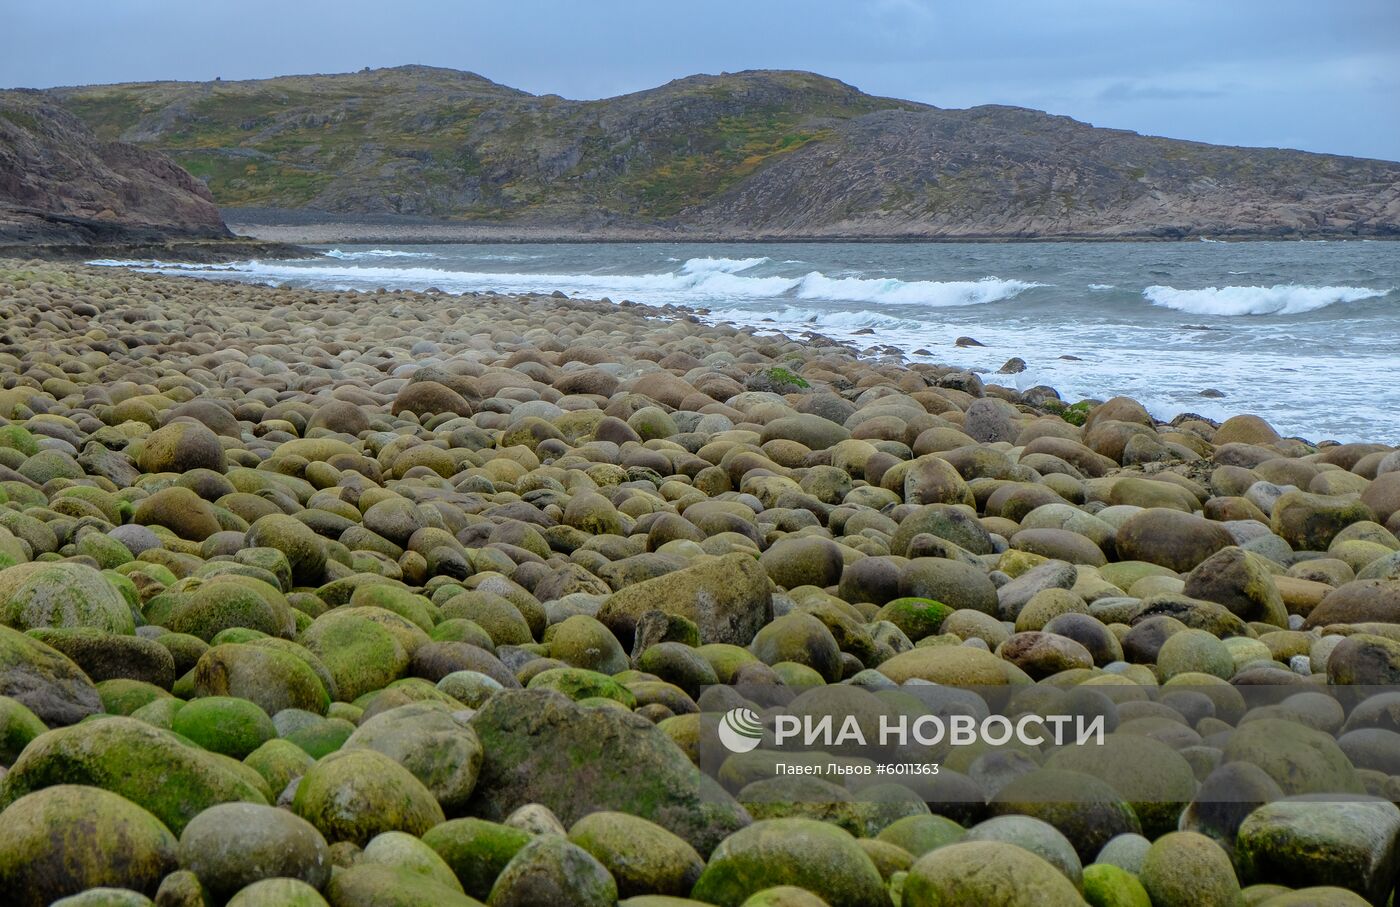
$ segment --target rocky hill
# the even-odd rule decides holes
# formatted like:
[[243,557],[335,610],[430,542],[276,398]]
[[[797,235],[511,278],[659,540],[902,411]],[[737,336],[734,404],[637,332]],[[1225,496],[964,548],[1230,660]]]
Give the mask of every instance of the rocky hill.
[[98,139],[79,119],[43,95],[31,92],[0,91],[0,245],[82,246],[218,239],[230,236],[208,188],[159,151],[122,142]]
[[165,152],[205,183],[221,206],[373,218],[444,218],[537,236],[587,231],[640,237],[1097,238],[1216,236],[1400,236],[1400,163],[1270,149],[1229,148],[1104,129],[1034,110],[996,106],[951,110],[867,95],[841,82],[808,73],[767,71],[685,78],[648,91],[597,101],[530,95],[470,73],[414,66],[347,74],[233,82],[125,84],[58,89],[48,92],[107,141],[122,140]]

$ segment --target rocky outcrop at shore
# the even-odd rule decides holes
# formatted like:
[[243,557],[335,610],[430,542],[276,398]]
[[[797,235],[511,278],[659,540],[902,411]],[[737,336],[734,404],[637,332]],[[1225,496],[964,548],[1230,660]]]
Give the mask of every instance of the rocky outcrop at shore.
[[[0,260],[0,887],[7,904],[211,905],[725,907],[1352,905],[1389,903],[1400,850],[1400,449],[1282,437],[1257,416],[1157,422],[1133,399],[1067,402],[1045,386],[1018,392],[961,369],[878,359],[816,335],[798,339],[703,323],[680,310],[542,296],[327,292],[176,280],[119,271]],[[938,770],[862,776],[875,754],[778,739],[779,718],[880,724],[932,717],[987,721],[1096,724],[1102,739],[995,739],[894,746],[881,759]],[[738,745],[715,728],[742,720]]]
[[173,239],[190,240],[222,239],[230,236],[206,186],[160,152],[126,143],[98,140],[80,120],[41,93],[0,90],[0,246],[77,246],[163,243]]
[[[163,151],[206,181],[223,208],[279,209],[281,213],[231,214],[231,222],[287,227],[307,219],[339,222],[343,229],[313,234],[326,241],[382,240],[393,226],[449,241],[586,238],[627,240],[864,239],[1176,239],[1198,236],[1265,238],[1400,236],[1400,163],[1278,149],[1225,147],[1103,128],[1029,109],[990,105],[960,110],[868,95],[839,81],[804,72],[762,71],[690,76],[647,91],[589,102],[528,94],[468,73],[419,65],[350,73],[229,82],[155,82],[61,88],[47,92],[104,136]],[[399,217],[451,220],[444,226],[392,222]],[[308,241],[294,230],[266,233],[273,238]]]

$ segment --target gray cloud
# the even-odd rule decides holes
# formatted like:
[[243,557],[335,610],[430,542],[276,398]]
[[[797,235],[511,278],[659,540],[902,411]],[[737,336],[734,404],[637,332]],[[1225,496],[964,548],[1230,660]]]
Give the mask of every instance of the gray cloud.
[[394,4],[362,0],[130,0],[102,4],[73,0],[7,0],[0,35],[0,85],[42,87],[64,84],[167,79],[235,79],[418,63],[469,69],[527,91],[588,99],[639,90],[691,73],[789,67],[822,72],[874,93],[954,107],[999,103],[1041,108],[1101,125],[1224,144],[1275,145],[1281,135],[1308,150],[1400,159],[1400,8],[1396,0],[1172,0],[977,0],[704,0],[703,4],[663,0],[401,0]]

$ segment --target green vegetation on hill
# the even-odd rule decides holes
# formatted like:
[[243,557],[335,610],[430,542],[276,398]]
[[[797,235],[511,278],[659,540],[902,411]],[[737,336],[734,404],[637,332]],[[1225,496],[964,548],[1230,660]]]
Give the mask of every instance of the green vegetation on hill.
[[293,76],[248,82],[155,82],[56,89],[48,92],[104,139],[130,142],[166,152],[207,185],[219,205],[552,225],[565,229],[639,228],[733,236],[971,236],[1400,235],[1400,164],[1269,149],[1228,148],[1102,129],[1037,111],[995,105],[955,111],[864,94],[849,85],[811,73],[770,71],[687,77],[647,91],[590,102],[530,95],[470,73],[412,66],[339,75]]

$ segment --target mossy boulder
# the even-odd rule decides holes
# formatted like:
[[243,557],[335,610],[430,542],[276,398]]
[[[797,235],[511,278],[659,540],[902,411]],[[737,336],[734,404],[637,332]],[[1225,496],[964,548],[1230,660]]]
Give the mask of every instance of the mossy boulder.
[[910,869],[903,887],[902,907],[941,907],[966,904],[995,904],[1004,907],[1082,907],[1083,901],[1075,885],[1046,860],[1013,844],[990,841],[970,841],[951,844],[921,858]]
[[1223,525],[1194,514],[1168,508],[1148,508],[1131,516],[1119,526],[1115,541],[1118,555],[1121,560],[1138,560],[1166,567],[1177,572],[1189,571],[1220,550],[1234,545],[1234,539]]
[[617,902],[618,890],[614,880],[603,865],[585,850],[559,835],[545,834],[534,838],[518,851],[496,879],[489,897],[491,907],[533,907],[537,905],[566,903],[580,907],[611,907]]
[[843,668],[840,649],[832,633],[822,621],[808,613],[794,612],[776,619],[761,629],[755,636],[751,647],[754,654],[762,661],[770,666],[790,662],[809,667],[829,683],[841,679]]
[[336,873],[325,888],[326,895],[333,907],[480,907],[480,903],[470,898],[459,891],[411,869],[361,861]]
[[604,674],[579,668],[564,668],[545,669],[531,678],[526,686],[531,690],[551,690],[562,694],[575,701],[603,699],[618,703],[630,710],[637,706],[636,695],[623,684]]
[[16,565],[0,570],[0,623],[21,630],[36,628],[92,628],[111,633],[129,634],[134,632],[135,626],[131,609],[124,597],[99,571],[80,563],[36,562]]
[[0,766],[10,766],[29,742],[47,730],[45,724],[29,709],[17,700],[7,696],[0,696]]
[[225,575],[201,582],[193,592],[176,603],[162,624],[174,632],[190,634],[208,642],[224,630],[237,629],[254,630],[272,636],[290,636],[295,630],[295,622],[290,609],[281,593],[267,584],[251,578]]
[[288,740],[275,739],[268,741],[251,753],[243,760],[244,764],[258,772],[264,779],[270,791],[281,793],[292,780],[301,776],[315,763],[315,759],[298,745]]
[[160,820],[139,806],[107,790],[64,783],[36,791],[12,801],[0,814],[0,888],[5,892],[6,903],[19,907],[45,907],[55,900],[93,888],[114,887],[154,895],[163,876],[176,868],[176,839]]
[[1233,546],[1220,550],[1195,567],[1186,578],[1183,593],[1188,596],[1223,604],[1235,614],[1247,621],[1257,621],[1287,628],[1288,613],[1282,597],[1275,585],[1265,559],[1257,554]]
[[277,877],[298,879],[320,889],[330,877],[331,863],[327,842],[311,824],[285,810],[248,803],[228,803],[213,806],[192,819],[180,836],[177,853],[180,867],[194,872],[209,892],[222,900],[259,880]]
[[568,839],[589,853],[607,869],[617,883],[618,894],[622,897],[644,894],[684,896],[689,893],[704,867],[704,861],[691,845],[665,829],[644,819],[619,812],[600,811],[584,816],[569,829]]
[[107,789],[145,808],[178,834],[196,814],[217,803],[239,801],[266,804],[271,794],[260,775],[235,760],[199,749],[173,733],[130,718],[111,717],[51,731],[31,743],[0,782],[0,804],[8,804],[33,791],[60,784],[76,784]]
[[1245,819],[1238,831],[1235,853],[1242,879],[1246,882],[1275,882],[1293,887],[1334,886],[1350,889],[1374,904],[1384,904],[1393,887],[1400,860],[1400,810],[1388,801],[1315,796],[1280,800],[1260,806]]
[[449,865],[430,847],[417,837],[402,832],[388,831],[375,836],[364,849],[358,862],[381,864],[409,870],[432,879],[444,886],[460,892],[463,888]]
[[381,689],[403,675],[409,664],[409,655],[397,636],[382,624],[358,614],[333,610],[317,618],[301,635],[300,642],[324,663],[335,681],[337,698],[341,701],[353,701],[368,692]]
[[747,823],[748,818],[738,804],[703,778],[696,767],[666,734],[644,718],[625,711],[584,707],[552,691],[508,690],[494,695],[471,720],[485,752],[470,812],[483,818],[501,821],[522,805],[538,802],[552,810],[562,822],[572,825],[586,814],[601,809],[629,813],[652,821],[687,841],[701,853],[708,853],[721,838]]
[[1141,825],[1134,810],[1120,794],[1098,777],[1083,773],[1051,769],[1037,769],[1012,779],[998,790],[988,804],[994,815],[1017,815],[1034,817],[1051,825],[1068,839],[1082,863],[1090,863],[1112,839],[1122,835],[1140,833]]
[[1361,522],[1374,522],[1376,515],[1364,502],[1344,495],[1320,495],[1297,490],[1284,492],[1275,502],[1270,514],[1270,527],[1274,534],[1280,536],[1295,550],[1326,551],[1339,533],[1349,525]]
[[248,547],[265,547],[280,551],[285,555],[291,567],[294,582],[301,585],[317,585],[324,579],[327,555],[324,541],[304,523],[292,517],[279,514],[271,514],[257,519],[249,526],[245,540]]
[[1153,837],[1175,828],[1181,811],[1195,795],[1197,784],[1195,775],[1185,758],[1165,744],[1149,737],[1123,733],[1109,733],[1103,739],[1102,745],[1092,741],[1079,745],[1065,746],[1055,751],[1044,763],[1045,768],[1088,775],[1104,782],[1129,803],[1141,824],[1143,834]]
[[1059,870],[1078,888],[1082,882],[1082,865],[1075,849],[1067,838],[1053,826],[1037,818],[1019,815],[1002,815],[985,820],[969,829],[965,841],[995,841],[1016,845],[1044,859]]
[[551,656],[572,666],[611,675],[627,670],[630,664],[626,653],[608,628],[594,618],[584,615],[574,615],[551,627],[545,637]]
[[764,889],[791,884],[815,893],[833,907],[867,907],[890,904],[879,870],[850,834],[832,825],[804,818],[783,818],[758,821],[723,840],[715,849],[691,894],[694,899],[727,907],[738,907],[750,896]]
[[12,698],[51,726],[72,724],[103,709],[101,699],[93,683],[80,668],[60,652],[32,637],[8,627],[0,626],[0,695]]
[[331,842],[349,841],[362,846],[382,831],[403,831],[419,836],[444,820],[442,810],[430,791],[410,772],[388,756],[371,749],[352,749],[329,754],[308,770],[299,783],[292,804],[292,811],[313,824]]
[[1241,901],[1240,886],[1228,854],[1213,839],[1193,832],[1171,832],[1157,839],[1147,853],[1139,878],[1154,907],[1238,907]]
[[177,678],[175,659],[169,650],[155,641],[143,637],[113,634],[93,628],[59,628],[30,629],[29,634],[51,646],[72,660],[95,682],[120,679],[141,681],[168,690]]
[[174,422],[153,432],[144,439],[137,462],[142,471],[148,473],[184,473],[197,469],[207,469],[222,473],[227,469],[226,455],[217,435],[201,423]]
[[938,633],[943,621],[955,610],[935,600],[924,598],[897,598],[885,604],[875,616],[876,620],[889,621],[899,628],[912,642]]
[[682,569],[626,586],[606,599],[597,614],[597,619],[607,626],[625,647],[631,644],[638,618],[654,608],[693,621],[699,629],[702,642],[747,645],[758,631],[773,618],[769,578],[757,561],[749,554],[735,553],[707,560]]
[[424,784],[446,811],[455,812],[465,808],[476,783],[482,759],[482,746],[469,723],[470,712],[457,711],[444,703],[427,701],[405,704],[379,713],[365,720],[344,743],[342,752],[365,747],[388,756],[407,769]]
[[228,643],[212,647],[200,657],[194,668],[193,684],[196,696],[229,696],[250,701],[270,716],[290,707],[324,715],[331,701],[323,682],[305,661],[288,652],[249,644]]
[[1279,718],[1263,718],[1243,723],[1236,729],[1224,747],[1222,762],[1245,761],[1256,765],[1272,778],[1286,795],[1319,794],[1359,794],[1365,792],[1349,759],[1331,735],[1291,720]]
[[201,542],[223,529],[213,507],[190,489],[179,486],[169,486],[153,493],[136,504],[133,515],[134,522],[141,525],[165,527],[183,540]]
[[1152,903],[1145,889],[1135,875],[1115,865],[1097,862],[1083,869],[1083,892],[1085,901],[1092,907],[1152,907]]
[[[286,878],[268,878],[254,883],[241,890],[230,899],[225,907],[330,907],[316,888],[296,879]],[[202,907],[202,900],[188,907]]]
[[205,749],[241,760],[267,741],[278,735],[270,717],[256,704],[244,699],[222,696],[212,696],[195,699],[179,710],[172,722],[172,730],[194,742]]
[[902,683],[912,680],[923,680],[941,684],[967,687],[986,686],[1024,685],[1032,681],[1022,670],[983,649],[956,645],[941,645],[916,648],[890,658],[879,665],[878,670],[892,681]]
[[528,832],[506,825],[475,818],[452,819],[434,827],[422,835],[423,842],[432,848],[453,870],[466,893],[478,899],[487,898],[497,877],[514,856],[532,838]]

